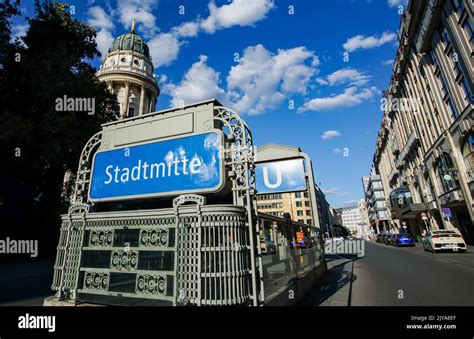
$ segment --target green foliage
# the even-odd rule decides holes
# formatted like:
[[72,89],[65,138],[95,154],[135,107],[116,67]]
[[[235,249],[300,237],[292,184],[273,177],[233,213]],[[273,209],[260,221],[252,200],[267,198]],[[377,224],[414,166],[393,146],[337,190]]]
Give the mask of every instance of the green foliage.
[[[75,19],[69,13],[67,4],[36,0],[35,5],[36,16],[28,19],[29,28],[25,37],[10,44],[10,28],[8,21],[11,16],[18,14],[18,5],[7,2],[0,7],[0,43],[1,50],[0,119],[3,128],[0,135],[1,177],[9,181],[0,190],[0,216],[5,215],[16,216],[14,221],[23,220],[22,224],[30,222],[26,214],[31,212],[35,222],[41,222],[41,232],[58,227],[59,213],[64,211],[65,206],[61,204],[61,194],[65,170],[76,172],[81,151],[88,139],[99,130],[102,123],[116,119],[118,108],[115,96],[108,92],[105,85],[95,78],[95,69],[86,61],[100,55],[95,42],[96,33],[94,29]],[[95,115],[90,115],[85,111],[56,111],[56,100],[65,96],[69,98],[95,98]],[[24,212],[21,216],[11,212],[19,208]]]

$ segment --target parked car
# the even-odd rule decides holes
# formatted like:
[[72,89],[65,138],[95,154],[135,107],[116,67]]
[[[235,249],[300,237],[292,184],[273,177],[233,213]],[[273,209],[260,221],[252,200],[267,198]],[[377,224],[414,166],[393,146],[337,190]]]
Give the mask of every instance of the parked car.
[[382,242],[384,234],[379,233],[379,234],[376,235],[376,242],[378,243],[382,243],[383,241]]
[[389,245],[390,245],[390,240],[392,236],[392,234],[386,234],[384,237],[384,244]]
[[422,242],[424,249],[434,252],[439,251],[443,251],[464,252],[468,249],[462,235],[453,230],[437,230],[435,231],[430,231],[422,238]]
[[261,252],[263,254],[271,254],[276,253],[276,246],[274,242],[272,240],[268,239],[262,239],[260,240]]
[[395,234],[392,236],[391,241],[392,245],[399,246],[415,246],[415,242],[413,237],[410,235],[405,233],[401,233],[399,234]]

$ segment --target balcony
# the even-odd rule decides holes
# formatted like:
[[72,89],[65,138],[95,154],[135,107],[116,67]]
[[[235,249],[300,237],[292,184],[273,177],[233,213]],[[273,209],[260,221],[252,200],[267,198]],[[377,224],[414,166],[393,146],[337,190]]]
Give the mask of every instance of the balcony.
[[417,143],[419,140],[415,132],[412,132],[408,138],[406,143],[404,147],[402,149],[399,156],[399,159],[403,160],[407,157],[411,150]]
[[464,196],[460,188],[457,187],[443,194],[439,197],[440,203],[443,207],[444,206],[464,201]]
[[403,167],[403,163],[398,157],[395,161],[395,165],[398,170],[402,169]]
[[425,7],[419,27],[418,32],[415,37],[415,42],[416,50],[420,53],[425,53],[429,48],[431,39],[430,37],[441,17],[440,13],[443,5],[444,1],[436,0],[427,0]]
[[398,143],[395,139],[392,144],[392,148],[391,146],[392,152],[395,156],[396,155],[400,153],[400,149],[399,148]]
[[469,183],[474,182],[474,168],[467,168],[466,171],[466,181]]
[[397,169],[398,168],[393,168],[388,177],[388,181],[391,182],[399,175],[399,173]]

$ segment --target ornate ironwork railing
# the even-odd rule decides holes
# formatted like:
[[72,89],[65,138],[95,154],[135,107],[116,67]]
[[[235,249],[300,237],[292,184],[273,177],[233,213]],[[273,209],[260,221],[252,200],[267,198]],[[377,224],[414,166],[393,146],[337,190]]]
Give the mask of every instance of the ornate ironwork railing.
[[81,204],[72,206],[68,214],[61,217],[63,221],[57,255],[52,288],[57,291],[56,296],[74,302],[85,301],[99,303],[116,303],[119,297],[121,303],[136,304],[143,301],[174,305],[186,304],[197,305],[229,305],[248,304],[251,298],[251,262],[248,230],[244,208],[231,205],[205,205],[205,197],[189,195],[176,198],[172,209],[118,212],[88,213],[87,205]]

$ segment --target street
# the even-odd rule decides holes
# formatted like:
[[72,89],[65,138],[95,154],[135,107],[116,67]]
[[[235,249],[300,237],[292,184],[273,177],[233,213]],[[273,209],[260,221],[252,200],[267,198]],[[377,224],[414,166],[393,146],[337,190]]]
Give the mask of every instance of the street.
[[[365,256],[358,258],[354,255],[327,255],[328,271],[318,282],[312,290],[304,304],[309,306],[451,306],[474,305],[473,283],[474,279],[474,252],[472,247],[465,253],[433,253],[424,251],[420,244],[415,247],[397,247],[371,242],[365,242]],[[0,277],[0,287],[3,292],[0,299],[0,306],[41,306],[44,298],[53,294],[50,288],[52,277],[52,261],[39,261],[34,263],[1,264],[2,271],[7,271],[11,274]]]
[[[449,306],[474,305],[473,283],[474,279],[474,254],[471,247],[466,253],[433,253],[424,251],[420,243],[415,247],[400,248],[372,242],[365,242],[365,256],[360,258],[353,256],[339,256],[329,255],[328,267],[329,271],[326,277],[314,288],[305,305],[320,306]],[[347,278],[352,275],[352,279]]]
[[0,272],[8,272],[8,274],[1,274],[0,279],[0,306],[42,306],[44,298],[54,294],[50,287],[53,279],[53,267],[54,263],[51,261],[36,261],[21,261],[9,263],[0,263]]

